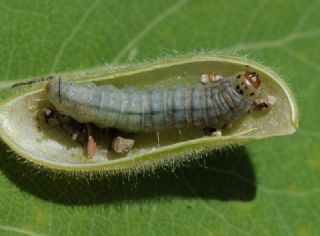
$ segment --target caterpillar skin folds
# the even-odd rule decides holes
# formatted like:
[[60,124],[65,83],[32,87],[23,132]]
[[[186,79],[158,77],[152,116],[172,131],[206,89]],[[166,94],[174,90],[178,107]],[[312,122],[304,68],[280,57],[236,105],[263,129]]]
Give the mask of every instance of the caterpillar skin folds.
[[250,110],[252,106],[253,102],[248,99],[237,90],[235,81],[236,75],[235,76],[223,78],[217,81],[205,84],[199,84],[191,86],[183,86],[171,88],[137,89],[132,87],[123,89],[119,89],[111,85],[96,86],[92,83],[77,84],[73,82],[49,82],[47,86],[47,91],[49,100],[56,108],[59,112],[72,117],[76,120],[82,123],[93,123],[102,128],[112,127],[120,130],[134,132],[140,132],[159,131],[165,129],[176,128],[180,128],[192,126],[203,128],[207,127],[220,128],[224,125],[232,123]]

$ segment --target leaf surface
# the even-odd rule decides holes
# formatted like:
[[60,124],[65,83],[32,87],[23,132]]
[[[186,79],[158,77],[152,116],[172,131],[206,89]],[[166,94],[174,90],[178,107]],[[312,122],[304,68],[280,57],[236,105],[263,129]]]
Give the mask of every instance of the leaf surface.
[[49,74],[97,67],[109,63],[123,63],[148,60],[176,53],[187,53],[191,51],[211,50],[242,54],[277,69],[291,86],[298,99],[301,117],[300,127],[294,135],[263,140],[235,149],[212,153],[205,158],[178,168],[173,173],[171,169],[160,169],[148,174],[128,177],[118,176],[108,178],[102,175],[98,178],[50,175],[16,159],[1,145],[0,160],[0,232],[6,235],[96,235],[101,234],[126,235],[316,235],[320,230],[320,183],[320,164],[318,91],[320,82],[317,76],[320,70],[320,19],[319,15],[320,1],[285,1],[265,0],[254,2],[248,0],[214,1],[106,1],[54,1],[17,0],[1,2],[0,59],[0,86],[6,86],[13,81]]

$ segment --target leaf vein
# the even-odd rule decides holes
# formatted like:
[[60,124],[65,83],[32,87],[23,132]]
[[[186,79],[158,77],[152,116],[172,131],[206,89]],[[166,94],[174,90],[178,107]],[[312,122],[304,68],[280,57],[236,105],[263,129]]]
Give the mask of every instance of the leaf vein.
[[183,174],[183,178],[186,184],[189,189],[194,195],[195,196],[199,199],[199,201],[204,207],[218,218],[225,222],[228,226],[236,230],[240,233],[246,235],[247,235],[250,233],[241,228],[236,225],[232,224],[225,216],[225,215],[214,210],[209,205],[205,203],[193,189],[189,183],[186,177]]
[[9,232],[13,232],[23,235],[37,236],[41,236],[45,234],[41,234],[37,233],[27,230],[22,229],[15,227],[3,225],[0,225],[0,230],[1,230]]
[[289,235],[293,235],[293,234],[290,229],[290,228],[286,222],[284,217],[283,217],[282,213],[280,209],[276,204],[273,199],[273,198],[268,195],[269,199],[270,199],[271,203],[274,207],[280,219],[283,226],[283,227],[287,233]]
[[51,74],[55,70],[59,62],[65,51],[65,50],[74,37],[78,32],[81,28],[81,27],[86,21],[90,15],[97,6],[100,1],[101,0],[97,0],[85,11],[83,15],[80,19],[78,23],[73,28],[70,33],[61,45],[55,58],[51,69]]
[[263,41],[255,43],[239,44],[235,46],[223,49],[221,50],[224,51],[235,51],[254,50],[258,50],[268,48],[278,48],[285,45],[298,40],[320,36],[320,28],[315,28],[315,29],[307,31],[301,32],[294,32],[287,35],[281,38],[276,39],[267,41]]
[[308,8],[303,11],[304,13],[299,19],[293,32],[297,32],[302,28],[303,28],[304,25],[308,19],[317,8],[320,3],[318,0],[316,0],[311,4],[310,4]]
[[125,46],[115,57],[112,61],[113,64],[115,64],[124,57],[125,54],[129,51],[155,27],[169,16],[176,12],[188,2],[188,0],[181,0],[167,9],[156,17],[144,28],[134,37],[128,42]]
[[320,72],[320,66],[318,66],[318,64],[312,61],[302,54],[296,52],[286,47],[284,47],[280,49],[282,50],[288,54],[288,55],[297,60],[308,66],[316,71]]

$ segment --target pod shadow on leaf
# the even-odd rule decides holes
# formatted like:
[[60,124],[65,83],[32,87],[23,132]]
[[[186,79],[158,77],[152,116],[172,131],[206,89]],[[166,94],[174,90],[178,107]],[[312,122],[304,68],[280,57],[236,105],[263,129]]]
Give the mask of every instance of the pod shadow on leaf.
[[232,200],[250,201],[254,199],[256,194],[256,179],[253,165],[244,147],[238,147],[231,149],[225,149],[218,151],[212,151],[204,158],[199,157],[192,161],[186,162],[173,170],[171,167],[159,167],[151,172],[139,173],[129,177],[125,175],[119,174],[112,176],[66,176],[68,175],[59,176],[51,172],[40,171],[34,166],[16,159],[13,154],[4,152],[3,144],[1,144],[0,159],[0,168],[4,175],[22,190],[45,200],[65,205],[91,205],[105,203],[120,203],[134,201],[142,201],[168,199],[176,197],[213,199],[225,201]]

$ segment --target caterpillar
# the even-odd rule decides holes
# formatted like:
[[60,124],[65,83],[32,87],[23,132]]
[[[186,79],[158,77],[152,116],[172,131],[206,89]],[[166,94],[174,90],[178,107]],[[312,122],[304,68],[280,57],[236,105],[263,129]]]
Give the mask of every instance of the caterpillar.
[[[221,128],[228,127],[234,122],[253,109],[263,109],[267,108],[275,103],[275,98],[271,96],[260,99],[260,89],[261,81],[259,73],[246,71],[237,73],[228,77],[216,76],[208,74],[203,74],[200,79],[201,83],[191,86],[183,86],[172,88],[139,89],[132,87],[120,89],[112,85],[106,85],[98,86],[93,83],[88,83],[78,84],[74,82],[61,82],[61,80],[54,82],[49,82],[46,86],[46,91],[50,102],[54,105],[57,110],[63,114],[71,117],[80,123],[89,124],[93,124],[101,128],[115,128],[123,131],[134,132],[155,132],[172,128],[181,128],[193,126],[204,129],[213,128],[212,135],[221,135]],[[94,140],[90,141],[95,145]]]

